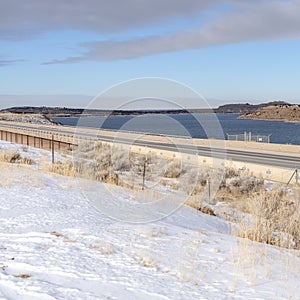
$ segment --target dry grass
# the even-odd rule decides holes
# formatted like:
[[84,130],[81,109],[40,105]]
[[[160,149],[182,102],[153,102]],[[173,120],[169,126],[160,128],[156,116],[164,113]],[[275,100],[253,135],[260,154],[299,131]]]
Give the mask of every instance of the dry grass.
[[211,207],[207,206],[199,206],[198,210],[205,214],[207,214],[212,216],[216,216],[216,215]]
[[55,163],[51,165],[50,164],[49,171],[60,175],[72,177],[75,177],[75,172],[74,168],[73,163],[69,161],[64,162],[60,162],[60,161]]
[[220,191],[224,191],[230,198],[238,196],[243,196],[252,194],[258,192],[264,188],[264,180],[251,175],[248,171],[238,170],[231,168],[226,168],[223,177],[220,187]]
[[243,237],[248,238],[255,241],[292,249],[300,249],[300,206],[299,199],[294,198],[287,194],[285,190],[278,188],[268,192],[264,191],[253,195],[247,199],[247,212],[250,216],[250,219],[242,219],[240,222],[240,230],[239,235]]
[[22,157],[20,154],[20,153],[13,151],[9,151],[1,150],[0,153],[0,162],[12,163],[25,164],[30,165],[34,164],[34,160],[31,159],[27,157]]
[[94,144],[82,143],[78,147],[74,152],[74,158],[73,163],[60,163],[50,168],[50,170],[61,175],[75,176],[82,178],[109,183],[125,187],[141,189],[145,161],[146,163],[146,167],[145,180],[152,180],[157,177],[157,174],[162,172],[161,160],[159,158],[152,155],[144,155],[132,153],[128,153],[122,149],[122,147],[112,147],[106,143],[96,142]]
[[115,253],[115,248],[113,244],[101,242],[100,243],[96,243],[89,245],[89,248],[94,249],[100,251],[102,255],[111,255]]
[[[291,249],[300,249],[300,195],[299,188],[295,187],[292,193],[288,193],[286,186],[277,186],[268,192],[264,182],[261,178],[257,178],[245,171],[228,168],[224,172],[220,187],[215,196],[218,202],[226,202],[229,214],[231,210],[237,212],[235,220],[239,226],[239,232],[235,233],[242,237],[258,242]],[[206,214],[215,215],[214,208],[212,205],[208,205],[200,196],[207,184],[205,178],[207,175],[204,171],[196,181],[195,173],[188,173],[184,175],[187,179],[183,184],[185,188],[191,195],[187,200],[186,204]],[[190,190],[193,186],[197,188]]]
[[207,179],[209,174],[209,169],[202,169],[190,168],[189,170],[184,173],[178,185],[178,189],[179,189],[185,192],[189,195],[198,195],[202,193],[207,183]]
[[168,163],[164,172],[164,177],[169,178],[178,178],[184,174],[185,172],[184,168],[183,170],[183,165],[181,161],[173,160]]
[[52,231],[51,233],[50,231],[50,234],[55,236],[57,237],[61,237],[64,235],[56,231]]
[[14,277],[25,279],[27,279],[31,277],[31,275],[27,274],[17,274],[19,275],[14,275]]
[[187,205],[205,214],[211,215],[212,216],[216,216],[216,215],[212,207],[204,203],[196,195],[188,197],[188,198],[185,203]]

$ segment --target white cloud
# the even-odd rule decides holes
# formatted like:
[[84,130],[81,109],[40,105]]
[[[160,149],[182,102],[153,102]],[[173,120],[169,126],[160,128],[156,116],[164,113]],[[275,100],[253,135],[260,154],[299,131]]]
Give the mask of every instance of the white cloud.
[[172,18],[185,18],[193,16],[206,9],[222,2],[222,0],[203,0],[201,1],[189,0],[102,0],[41,0],[0,0],[0,38],[11,38],[18,39],[32,36],[38,33],[53,30],[69,29],[78,30],[89,30],[101,33],[116,32],[132,28],[162,24]]
[[[206,22],[202,27],[185,30],[180,30],[171,34],[129,38],[128,40],[116,40],[96,41],[78,45],[86,48],[86,53],[81,56],[67,58],[63,60],[54,60],[47,63],[70,63],[84,61],[106,61],[133,58],[160,53],[250,41],[262,41],[299,38],[300,32],[300,0],[200,0],[109,0],[51,0],[0,0],[0,39],[21,39],[28,38],[40,33],[55,30],[86,30],[101,33],[121,34],[130,29],[139,29],[155,27],[162,26],[179,18],[189,20],[193,18],[201,18],[206,12],[215,12],[214,19],[205,18]],[[6,66],[18,61],[0,60],[0,66]]]

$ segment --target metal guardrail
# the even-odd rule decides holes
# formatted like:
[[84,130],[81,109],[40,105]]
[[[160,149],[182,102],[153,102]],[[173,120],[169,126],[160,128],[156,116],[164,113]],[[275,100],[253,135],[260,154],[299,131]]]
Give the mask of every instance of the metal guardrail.
[[73,139],[66,135],[62,136],[58,134],[54,134],[46,131],[30,129],[28,128],[23,128],[16,126],[3,126],[2,127],[0,123],[0,139],[3,140],[29,146],[34,146],[32,147],[48,150],[52,152],[52,164],[54,161],[55,151],[59,150],[63,148],[70,148],[74,146]]

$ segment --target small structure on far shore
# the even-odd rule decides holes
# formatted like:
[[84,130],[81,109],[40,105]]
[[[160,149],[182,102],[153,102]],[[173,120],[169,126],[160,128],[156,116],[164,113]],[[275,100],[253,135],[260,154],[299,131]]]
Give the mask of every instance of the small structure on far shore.
[[271,134],[267,135],[263,135],[253,134],[250,132],[245,132],[241,134],[228,134],[227,132],[227,139],[230,140],[250,142],[255,142],[270,143],[270,140]]

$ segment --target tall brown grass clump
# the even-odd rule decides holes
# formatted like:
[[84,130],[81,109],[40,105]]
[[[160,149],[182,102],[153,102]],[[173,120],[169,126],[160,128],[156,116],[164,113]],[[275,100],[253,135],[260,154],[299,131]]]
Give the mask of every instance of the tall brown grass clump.
[[49,169],[51,173],[52,172],[60,175],[72,177],[75,177],[75,172],[74,168],[73,163],[69,161],[64,162],[60,162],[60,161],[50,165]]
[[259,242],[286,248],[300,249],[300,207],[299,198],[289,195],[284,188],[277,188],[270,191],[262,191],[253,195],[247,199],[245,199],[247,204],[247,212],[250,217],[246,219],[241,220],[240,225],[240,236]]
[[183,175],[186,171],[183,167],[182,161],[174,160],[169,162],[168,163],[165,168],[164,173],[164,177],[169,178],[178,178]]
[[22,157],[20,153],[12,151],[1,150],[0,153],[0,162],[12,163],[23,164],[32,165],[34,162],[35,161],[30,158],[26,157]]

